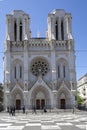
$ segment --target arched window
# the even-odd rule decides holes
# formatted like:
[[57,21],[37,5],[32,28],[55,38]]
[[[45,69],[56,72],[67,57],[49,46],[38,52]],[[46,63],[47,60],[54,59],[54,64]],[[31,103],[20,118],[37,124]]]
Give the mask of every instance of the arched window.
[[16,65],[14,68],[14,77],[16,80]]
[[58,64],[58,78],[60,78],[60,66]]
[[14,39],[16,42],[17,38],[17,25],[15,20],[14,25]]
[[22,41],[22,22],[20,22],[20,41]]
[[14,82],[16,80],[22,80],[24,76],[23,73],[24,72],[23,63],[20,59],[16,59],[12,62],[11,71],[12,69],[11,74],[11,81]]
[[61,39],[64,40],[64,32],[63,21],[61,21]]
[[55,27],[55,28],[56,40],[58,40],[58,22],[56,20]]
[[63,75],[64,79],[66,74],[65,73],[65,65],[63,65]]
[[20,80],[22,77],[22,66],[20,66]]
[[[65,60],[67,59],[61,58],[59,59],[58,60],[58,66],[60,66],[56,69],[58,69],[58,76],[59,80],[62,79],[66,80],[70,80],[70,76],[69,65],[67,61]],[[60,76],[60,77],[59,78],[59,76]]]

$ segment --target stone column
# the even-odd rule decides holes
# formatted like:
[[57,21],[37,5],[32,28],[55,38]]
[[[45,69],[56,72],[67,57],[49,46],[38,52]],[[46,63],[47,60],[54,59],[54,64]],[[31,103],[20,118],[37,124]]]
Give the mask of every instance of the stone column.
[[68,19],[69,25],[68,23],[69,33],[73,34],[72,33],[72,18],[70,16]]
[[25,27],[27,36],[28,36],[29,39],[30,36],[30,30],[29,25],[30,27],[29,23],[30,25],[29,20],[29,18],[27,18],[25,22],[25,26],[26,25]]
[[6,21],[6,39],[9,35],[10,39],[12,39],[12,20],[10,16],[8,15],[7,14]]
[[[10,66],[10,41],[6,40],[5,42],[5,46],[4,59],[4,93],[5,91],[4,98],[4,104],[5,110],[7,108],[8,104],[8,102],[9,100],[7,95],[9,95],[10,79],[10,74],[11,76],[10,69],[11,69]],[[8,26],[9,26],[9,25],[8,24]],[[8,32],[7,31],[7,33],[8,33]]]
[[24,41],[24,85],[25,87],[25,82],[26,82],[28,86],[28,41]]
[[73,90],[72,81],[70,81],[71,91]]
[[22,25],[23,33],[23,41],[25,38],[25,33],[26,35],[25,26],[25,17],[22,21],[22,23],[23,27]]
[[20,32],[19,28],[19,23],[20,25],[19,20],[18,18],[17,20],[17,41],[19,41],[19,30]]
[[66,34],[68,34],[68,17],[66,17]]
[[8,36],[9,32],[9,20],[7,16],[6,18],[6,38]]
[[68,40],[68,20],[67,16],[65,16],[64,21],[64,39],[67,40]]
[[9,17],[8,22],[8,34],[11,35],[11,19]]
[[8,91],[5,91],[4,95],[5,93],[4,102],[4,108],[7,112],[7,107],[10,106],[10,93]]
[[7,110],[7,109],[8,103],[7,105],[8,101],[7,96],[5,92],[4,103],[4,108],[6,112]]
[[59,16],[58,23],[58,40],[61,40],[61,18]]
[[50,41],[51,38],[51,18],[49,16],[47,20],[48,26],[48,37]]
[[11,22],[11,27],[12,25],[11,34],[11,40],[14,41],[14,19],[12,17]]
[[48,37],[51,41],[51,39],[55,39],[55,18],[53,16],[49,16],[47,20],[48,24]]
[[76,81],[76,76],[75,63],[75,55],[73,51],[71,51],[69,55],[69,63],[70,75],[70,79],[72,82],[72,79],[75,83]]
[[19,77],[19,64],[17,64],[16,67],[16,78],[18,81]]
[[50,31],[51,35],[51,39],[55,39],[55,20],[52,16],[51,21],[51,33]]
[[55,50],[53,48],[51,51],[51,65],[52,77],[52,81],[55,80],[56,80],[56,63]]
[[53,92],[53,108],[56,109],[57,107],[57,101],[56,103],[57,99],[57,90],[56,90],[51,91]]
[[24,91],[24,105],[27,110],[28,108],[28,100],[27,99],[28,91]]
[[5,75],[4,79],[5,83],[8,82],[10,83],[10,41],[8,41],[6,42],[7,46],[7,47],[5,51],[4,61],[4,65]]

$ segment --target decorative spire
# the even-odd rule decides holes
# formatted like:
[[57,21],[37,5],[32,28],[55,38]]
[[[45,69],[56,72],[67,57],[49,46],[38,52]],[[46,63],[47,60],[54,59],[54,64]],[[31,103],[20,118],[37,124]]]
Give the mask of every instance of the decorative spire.
[[28,38],[27,33],[26,35],[25,33],[24,40],[26,40],[27,42]]
[[70,32],[68,35],[68,39],[72,40],[73,38]]
[[6,40],[9,41],[10,41],[10,37],[8,33]]

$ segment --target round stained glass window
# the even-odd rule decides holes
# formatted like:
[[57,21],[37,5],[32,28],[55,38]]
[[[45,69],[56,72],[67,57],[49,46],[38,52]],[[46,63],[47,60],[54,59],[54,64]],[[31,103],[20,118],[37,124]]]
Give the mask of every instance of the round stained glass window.
[[32,62],[31,66],[31,70],[32,72],[35,76],[42,75],[43,76],[47,74],[48,70],[48,64],[46,60],[42,59],[37,59],[39,60],[34,60],[36,61]]

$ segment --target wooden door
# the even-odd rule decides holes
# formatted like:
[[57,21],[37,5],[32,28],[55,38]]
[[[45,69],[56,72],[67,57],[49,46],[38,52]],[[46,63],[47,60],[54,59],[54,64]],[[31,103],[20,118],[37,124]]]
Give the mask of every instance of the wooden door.
[[36,102],[36,109],[40,109],[40,99],[37,99]]
[[21,101],[22,100],[18,99],[16,101],[16,109],[19,110],[21,109]]
[[61,99],[60,102],[60,107],[61,109],[65,109],[65,99]]
[[45,106],[45,100],[43,99],[41,99],[41,108],[42,110]]

